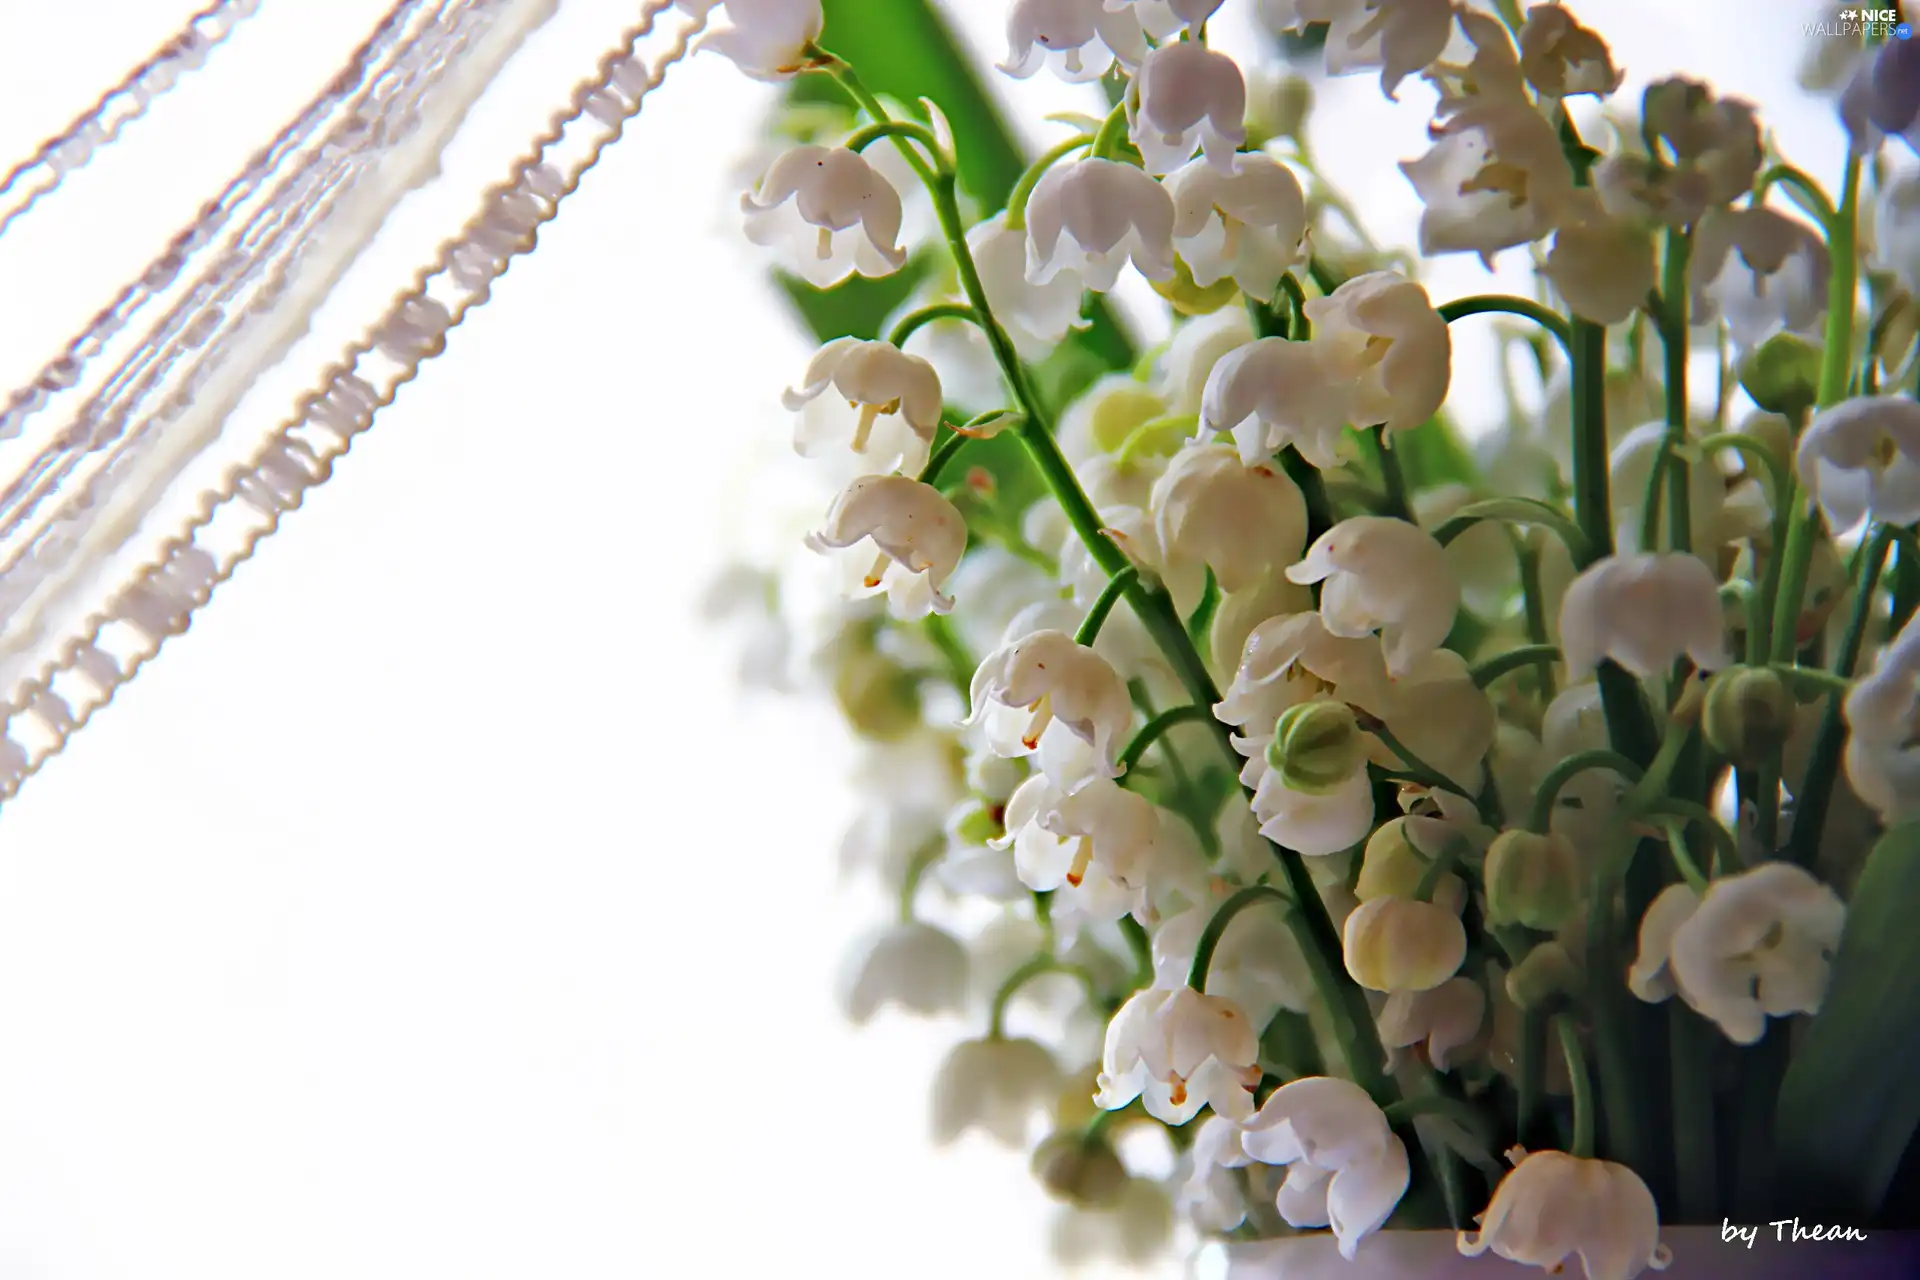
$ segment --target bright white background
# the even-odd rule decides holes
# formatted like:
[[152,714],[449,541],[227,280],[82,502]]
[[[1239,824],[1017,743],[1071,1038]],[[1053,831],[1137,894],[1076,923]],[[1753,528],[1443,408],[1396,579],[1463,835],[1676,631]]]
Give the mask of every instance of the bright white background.
[[[1013,1158],[970,1145],[938,1157],[925,1146],[924,1086],[938,1053],[961,1029],[892,1022],[858,1035],[841,1027],[829,998],[837,951],[872,909],[837,884],[831,849],[851,810],[847,754],[817,711],[735,699],[730,651],[694,620],[694,603],[751,511],[725,501],[729,467],[787,429],[776,399],[809,353],[727,219],[732,166],[768,97],[715,58],[680,69],[558,222],[324,486],[195,623],[0,818],[0,1276],[8,1280],[383,1280],[821,1274],[849,1277],[1043,1276],[1046,1206]],[[1832,170],[1837,132],[1821,110],[1789,104],[1803,4],[1589,0],[1577,12],[1611,36],[1633,82],[1680,68],[1761,101],[1785,148],[1818,174]],[[0,158],[21,155],[198,6],[178,0],[0,0]],[[204,74],[229,73],[221,111],[179,119],[196,146],[244,154],[307,88],[371,20],[368,0],[265,0],[269,17],[299,13],[311,32],[244,58],[239,37]],[[1417,211],[1391,161],[1419,153],[1429,96],[1411,86],[1397,109],[1361,80],[1323,95],[1319,149],[1389,236],[1405,239]],[[108,253],[144,259],[202,187],[162,166],[146,199],[94,204],[55,223],[76,272]],[[24,275],[0,278],[0,342],[8,369],[47,354],[43,310],[73,300]],[[998,57],[999,0],[965,0],[963,22]],[[492,108],[513,137],[531,133],[549,103],[529,98]],[[1448,263],[1439,297],[1486,287],[1477,263]],[[1057,91],[1022,87],[1012,101],[1058,107]],[[574,13],[631,6],[563,0]]]

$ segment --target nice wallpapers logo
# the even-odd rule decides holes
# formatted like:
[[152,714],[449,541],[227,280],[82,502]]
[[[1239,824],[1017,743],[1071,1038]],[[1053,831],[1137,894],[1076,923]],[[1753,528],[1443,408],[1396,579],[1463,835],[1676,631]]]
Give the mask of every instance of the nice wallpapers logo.
[[1858,9],[1840,9],[1833,21],[1806,24],[1806,35],[1834,35],[1886,39],[1909,39],[1912,34],[1911,24],[1903,19],[1898,8]]

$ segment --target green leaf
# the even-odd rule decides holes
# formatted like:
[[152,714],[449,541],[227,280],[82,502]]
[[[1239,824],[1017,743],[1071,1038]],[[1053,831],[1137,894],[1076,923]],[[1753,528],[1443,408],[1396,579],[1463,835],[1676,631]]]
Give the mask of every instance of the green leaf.
[[1482,487],[1479,469],[1451,424],[1444,416],[1436,416],[1415,429],[1395,434],[1392,446],[1400,456],[1403,469],[1415,489],[1423,489],[1451,483],[1461,484],[1471,488]]
[[1890,830],[1870,853],[1853,894],[1844,933],[1823,1007],[1806,1029],[1783,1080],[1776,1106],[1776,1162],[1792,1212],[1826,1222],[1865,1222],[1877,1210],[1920,1122],[1920,984],[1920,931],[1913,928],[1913,911],[1920,898],[1920,821]]

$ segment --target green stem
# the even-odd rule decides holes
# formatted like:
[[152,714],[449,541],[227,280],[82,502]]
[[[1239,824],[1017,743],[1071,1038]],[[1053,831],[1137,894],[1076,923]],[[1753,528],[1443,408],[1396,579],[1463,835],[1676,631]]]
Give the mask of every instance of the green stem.
[[1254,903],[1270,899],[1280,904],[1289,916],[1293,915],[1294,901],[1285,893],[1272,885],[1258,884],[1240,890],[1227,899],[1213,914],[1197,943],[1187,981],[1189,987],[1204,994],[1213,957],[1226,928],[1241,911]]
[[1114,107],[1103,122],[1093,141],[1090,156],[1095,159],[1114,160],[1118,155],[1121,145],[1127,139],[1128,123],[1124,99]]
[[1594,1148],[1594,1101],[1584,1051],[1579,1041],[1577,1028],[1568,1014],[1554,1016],[1553,1022],[1567,1065],[1572,1091],[1574,1126],[1570,1154],[1583,1159],[1593,1158]]
[[1090,608],[1075,636],[1076,643],[1089,647],[1094,644],[1112,610],[1126,592],[1133,587],[1139,576],[1138,569],[1130,564],[1110,578]]
[[919,308],[902,318],[894,327],[887,340],[894,347],[902,347],[911,336],[927,324],[946,319],[957,319],[978,325],[978,319],[971,307],[955,303],[940,303]]
[[[1726,867],[1729,873],[1742,869],[1744,862],[1735,837],[1708,808],[1697,802],[1676,797],[1664,797],[1649,811],[1651,816],[1675,818],[1700,827],[1714,844],[1718,858],[1716,865]],[[1676,863],[1683,877],[1698,892],[1704,893],[1706,880],[1682,843],[1674,852]]]
[[1782,163],[1773,166],[1760,175],[1754,187],[1755,204],[1760,203],[1773,185],[1782,185],[1793,189],[1801,195],[1801,207],[1820,222],[1823,230],[1830,234],[1838,216],[1829,196],[1812,178],[1794,166]]
[[1123,772],[1131,770],[1158,739],[1170,729],[1179,724],[1191,721],[1206,721],[1212,718],[1210,707],[1199,704],[1185,704],[1158,714],[1135,734],[1119,758],[1118,763]]
[[[1541,558],[1539,550],[1530,541],[1518,540],[1517,555],[1527,634],[1535,646],[1547,646],[1550,634],[1546,613],[1545,593],[1541,577]],[[1551,703],[1556,694],[1556,682],[1552,664],[1538,667],[1539,694],[1543,705]]]
[[1584,547],[1569,549],[1575,552],[1574,568],[1580,570],[1612,553],[1613,547],[1609,467],[1609,444],[1605,411],[1605,328],[1576,317],[1571,323],[1569,350],[1572,366],[1572,447],[1573,503],[1576,524],[1584,536]]
[[1570,356],[1572,351],[1572,337],[1567,321],[1553,310],[1525,298],[1511,295],[1476,295],[1446,303],[1437,308],[1439,315],[1449,324],[1468,316],[1497,313],[1512,315],[1535,322],[1552,335]]
[[926,843],[912,855],[902,881],[898,902],[898,913],[901,923],[911,923],[915,920],[914,902],[926,872],[939,861],[945,850],[945,842],[943,837]]
[[1062,961],[1051,955],[1041,954],[1031,958],[1020,966],[1003,982],[993,998],[990,1008],[988,1039],[1003,1039],[1006,1011],[1014,995],[1032,979],[1051,973],[1059,973],[1073,977],[1082,984],[1090,998],[1097,1004],[1102,996],[1095,974],[1083,966]]
[[[1857,211],[1861,169],[1860,156],[1850,156],[1846,169],[1841,206],[1829,224],[1829,254],[1831,261],[1827,323],[1817,395],[1818,407],[1825,408],[1846,398],[1849,389],[1855,298],[1857,287]],[[1796,487],[1786,545],[1775,552],[1781,559],[1781,575],[1774,608],[1770,652],[1773,661],[1790,661],[1797,647],[1797,628],[1814,547],[1823,530],[1820,515]]]
[[1610,749],[1597,748],[1578,752],[1559,761],[1543,778],[1535,795],[1528,821],[1528,830],[1544,834],[1549,832],[1552,813],[1560,792],[1572,778],[1587,770],[1605,768],[1620,773],[1631,781],[1639,779],[1642,775],[1641,765]]
[[1471,669],[1471,676],[1476,686],[1484,689],[1506,674],[1530,666],[1551,667],[1561,659],[1561,650],[1552,644],[1534,644],[1519,647],[1475,664]]
[[[866,111],[876,125],[889,124],[891,117],[879,100],[865,85],[851,65],[830,52],[816,45],[809,45],[807,51],[819,68],[828,72],[862,110]],[[895,135],[896,146],[919,178],[931,187],[940,176],[951,182],[954,176],[950,168],[931,165],[909,142],[907,138]]]
[[1414,522],[1407,484],[1397,456],[1391,445],[1384,426],[1375,426],[1368,434],[1373,444],[1385,491],[1386,507],[1382,514],[1411,523]]
[[924,146],[931,158],[930,164],[937,171],[950,168],[951,164],[931,130],[917,122],[877,119],[875,123],[863,127],[850,136],[843,145],[848,151],[861,152],[874,142],[884,138],[891,137],[901,142],[912,141]]
[[1474,794],[1422,760],[1409,749],[1377,718],[1365,716],[1361,726],[1371,732],[1407,765],[1410,773],[1422,779],[1425,784],[1471,799]]
[[1058,144],[1041,155],[1022,175],[1013,188],[1009,196],[1005,214],[1005,226],[1010,230],[1024,230],[1026,209],[1033,193],[1041,179],[1051,167],[1074,152],[1091,145],[1095,140],[1093,134],[1080,134]]
[[1438,525],[1433,532],[1434,539],[1444,548],[1480,521],[1497,520],[1507,524],[1544,527],[1555,533],[1567,547],[1576,567],[1583,567],[1590,561],[1588,536],[1564,515],[1547,503],[1525,497],[1499,497],[1471,503]]
[[937,482],[952,459],[972,441],[973,437],[957,432],[951,432],[933,451],[919,477],[921,483],[937,487]]
[[[1837,693],[1829,697],[1800,786],[1790,788],[1797,800],[1788,857],[1803,866],[1810,866],[1816,856],[1839,769],[1846,735],[1840,698]],[[1832,664],[1833,675],[1844,680],[1852,675],[1862,655],[1879,583],[1887,555],[1898,533],[1880,524],[1866,544],[1846,628]]]
[[1666,832],[1669,851],[1682,878],[1695,893],[1704,897],[1708,888],[1708,879],[1702,872],[1686,847],[1685,824],[1676,820],[1666,823]]
[[1120,918],[1118,926],[1129,947],[1135,962],[1134,984],[1136,988],[1145,988],[1152,985],[1154,978],[1154,965],[1150,939],[1144,927],[1131,915],[1125,915]]
[[1678,1219],[1690,1223],[1706,1223],[1715,1214],[1718,1197],[1718,1153],[1716,1137],[1715,1102],[1711,1065],[1717,1042],[1712,1028],[1681,1001],[1669,1002],[1670,1070]]
[[979,665],[958,635],[949,616],[931,612],[922,622],[930,642],[943,660],[948,681],[965,699],[969,696],[972,676]]
[[1787,465],[1755,437],[1735,432],[1724,432],[1703,437],[1694,446],[1704,454],[1711,454],[1723,450],[1734,450],[1767,474],[1768,496],[1777,512],[1791,500],[1792,475]]
[[1390,1125],[1398,1127],[1422,1116],[1437,1116],[1453,1120],[1470,1135],[1484,1143],[1491,1144],[1492,1134],[1486,1114],[1470,1103],[1443,1093],[1421,1093],[1403,1099],[1384,1109]]
[[1288,299],[1292,310],[1289,332],[1277,334],[1264,334],[1261,336],[1284,336],[1296,341],[1307,341],[1311,334],[1311,323],[1305,310],[1306,299],[1303,286],[1291,272],[1281,276],[1279,287]]
[[[1671,229],[1666,236],[1659,328],[1664,354],[1666,432],[1660,465],[1667,487],[1667,530],[1670,550],[1681,552],[1692,551],[1690,467],[1681,452],[1688,430],[1688,266],[1692,242],[1685,231]],[[1643,538],[1642,551],[1656,550],[1652,537]],[[1656,517],[1652,511],[1645,513],[1651,527],[1657,528]]]

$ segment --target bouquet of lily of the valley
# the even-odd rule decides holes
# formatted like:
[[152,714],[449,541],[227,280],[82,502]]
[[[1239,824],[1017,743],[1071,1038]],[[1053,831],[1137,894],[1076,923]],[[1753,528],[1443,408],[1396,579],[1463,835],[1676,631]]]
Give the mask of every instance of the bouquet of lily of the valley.
[[[1835,17],[1811,39],[1807,76],[1851,141],[1843,173],[1813,175],[1773,152],[1754,105],[1674,77],[1625,102],[1607,41],[1565,6],[1438,0],[1010,0],[1003,75],[1098,83],[1109,112],[1052,117],[1037,159],[1016,152],[967,65],[926,55],[932,9],[794,0],[678,0],[746,73],[792,84],[743,204],[746,237],[775,253],[787,288],[825,343],[786,393],[795,449],[832,492],[804,540],[855,603],[824,606],[799,567],[730,574],[725,603],[763,619],[762,670],[799,634],[810,674],[871,749],[868,810],[844,854],[897,894],[898,914],[850,956],[844,998],[856,1020],[886,1004],[974,1020],[932,1084],[938,1137],[978,1128],[1023,1150],[1062,1211],[1059,1251],[1151,1257],[1177,1230],[1249,1241],[1328,1229],[1359,1270],[1381,1227],[1454,1227],[1459,1250],[1616,1280],[1668,1264],[1661,1224],[1803,1221],[1870,1228],[1920,1219],[1920,981],[1920,623],[1920,358],[1920,45],[1892,23]],[[1430,150],[1399,165],[1422,205],[1418,256],[1383,251],[1305,143],[1313,74],[1375,73],[1387,98],[1434,100]],[[1513,407],[1499,429],[1468,442],[1449,407],[1457,331],[1493,333]],[[1464,253],[1530,262],[1531,293],[1433,297],[1421,260]],[[1265,42],[1220,41],[1232,20]]]

